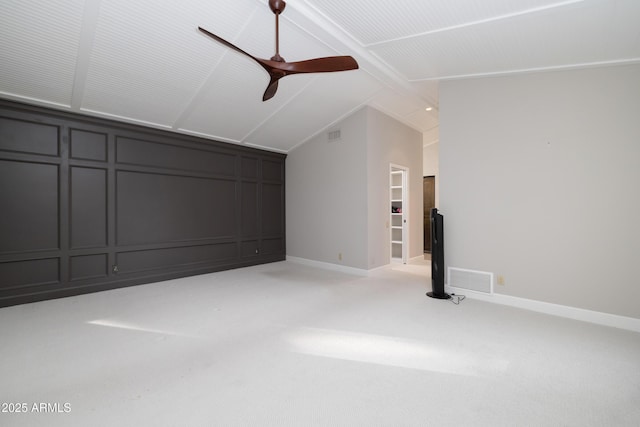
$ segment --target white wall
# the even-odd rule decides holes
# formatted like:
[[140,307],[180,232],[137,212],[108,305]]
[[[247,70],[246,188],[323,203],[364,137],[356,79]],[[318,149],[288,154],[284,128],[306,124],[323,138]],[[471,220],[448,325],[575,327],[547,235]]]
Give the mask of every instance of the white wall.
[[423,144],[423,176],[435,176],[435,207],[439,207],[439,142],[436,141]]
[[439,169],[439,164],[438,160],[439,156],[439,142],[433,142],[428,144],[424,144],[423,153],[423,170],[424,176],[437,176]]
[[[331,129],[341,129],[341,140],[327,143],[327,132],[323,133],[289,152],[286,161],[286,215],[287,255],[316,261],[339,264],[355,268],[367,269],[367,203],[366,110],[360,110]],[[342,261],[337,257],[342,253]]]
[[[365,270],[388,264],[390,260],[390,231],[387,225],[390,215],[389,172],[390,162],[410,167],[410,240],[409,257],[418,256],[422,251],[422,138],[420,133],[373,109],[365,107],[331,128],[341,130],[342,140],[328,144],[326,132],[290,151],[286,160],[286,191],[287,255],[310,260],[336,264]],[[342,252],[342,260],[337,259]]]
[[640,275],[637,267],[640,243],[640,65],[442,82],[440,89],[440,205],[445,218],[445,259],[448,266],[494,272],[505,277],[505,286],[495,286],[498,293],[631,317],[640,318]]

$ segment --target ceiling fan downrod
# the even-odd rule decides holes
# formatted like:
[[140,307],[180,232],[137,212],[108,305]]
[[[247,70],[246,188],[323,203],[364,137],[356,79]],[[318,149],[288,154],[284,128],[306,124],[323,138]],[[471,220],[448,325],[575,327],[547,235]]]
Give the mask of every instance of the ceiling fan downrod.
[[281,0],[270,0],[269,3],[270,8],[275,15],[276,29],[276,50],[275,55],[270,59],[278,62],[285,62],[284,58],[281,57],[279,53],[279,16],[284,10],[286,6],[285,1]]

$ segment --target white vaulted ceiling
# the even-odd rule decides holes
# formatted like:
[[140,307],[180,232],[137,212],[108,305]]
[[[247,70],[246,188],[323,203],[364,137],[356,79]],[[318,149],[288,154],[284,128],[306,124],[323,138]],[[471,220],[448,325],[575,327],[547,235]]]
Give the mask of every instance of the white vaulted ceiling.
[[289,76],[281,80],[276,97],[266,102],[261,101],[269,75],[254,61],[215,42],[197,30],[200,25],[257,57],[270,58],[275,51],[275,19],[265,0],[0,0],[0,97],[235,143],[287,152],[364,105],[370,105],[428,135],[438,135],[438,82],[453,79],[615,64],[640,63],[640,0],[289,0],[280,23],[280,52],[289,62],[324,56],[353,55],[361,66],[357,71]]

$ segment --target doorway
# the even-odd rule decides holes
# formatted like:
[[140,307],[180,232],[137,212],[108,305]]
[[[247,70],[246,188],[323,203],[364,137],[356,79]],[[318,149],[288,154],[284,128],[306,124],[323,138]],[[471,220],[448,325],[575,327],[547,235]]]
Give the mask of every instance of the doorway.
[[409,240],[408,221],[409,204],[408,197],[408,168],[402,166],[391,164],[390,167],[390,226],[391,252],[390,257],[392,261],[407,263],[408,257]]
[[425,176],[423,179],[423,201],[424,205],[423,214],[423,224],[424,246],[424,253],[431,253],[431,234],[430,217],[431,209],[435,207],[435,176]]

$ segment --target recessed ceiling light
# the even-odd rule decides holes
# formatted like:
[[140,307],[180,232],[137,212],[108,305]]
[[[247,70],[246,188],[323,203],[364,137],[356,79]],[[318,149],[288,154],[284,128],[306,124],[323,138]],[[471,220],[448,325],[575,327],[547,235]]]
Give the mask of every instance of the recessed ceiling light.
[[425,111],[426,110],[427,111],[431,111],[434,109],[431,107],[426,107]]

